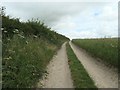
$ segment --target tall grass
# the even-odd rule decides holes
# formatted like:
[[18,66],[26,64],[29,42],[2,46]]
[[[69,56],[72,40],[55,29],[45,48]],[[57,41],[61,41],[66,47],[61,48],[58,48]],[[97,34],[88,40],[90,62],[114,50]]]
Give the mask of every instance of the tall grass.
[[4,50],[5,49],[3,53],[3,87],[16,87],[20,88],[25,87],[34,87],[34,86],[45,71],[45,68],[49,61],[51,59],[55,52],[57,48],[55,45],[52,45],[50,44],[45,41],[43,41],[38,38],[31,38],[33,37],[26,38],[22,38],[16,35],[12,38],[14,39],[9,40],[6,46],[5,47],[3,46]]
[[102,60],[110,65],[117,67],[118,67],[118,39],[116,38],[105,38],[101,39],[76,39],[72,40],[72,42],[82,48],[91,53],[91,55],[101,58]]
[[3,16],[2,19],[3,23],[2,28],[2,35],[3,33],[2,41],[3,39],[2,48],[2,87],[5,88],[27,88],[36,87],[38,81],[46,71],[46,69],[45,71],[47,65],[52,58],[56,51],[59,49],[63,42],[64,42],[69,39],[64,36],[59,34],[55,32],[50,30],[50,28],[49,28],[39,21],[34,21],[34,20],[26,22],[20,22],[19,19],[13,19],[15,18],[10,19],[9,17]]

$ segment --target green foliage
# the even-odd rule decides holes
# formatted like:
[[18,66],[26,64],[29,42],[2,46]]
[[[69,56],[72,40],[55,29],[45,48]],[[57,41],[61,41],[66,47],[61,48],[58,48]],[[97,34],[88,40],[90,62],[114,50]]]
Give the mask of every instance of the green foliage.
[[74,40],[71,41],[80,47],[91,53],[91,55],[95,56],[100,58],[105,62],[116,67],[118,67],[118,39],[116,38],[105,38],[107,39],[104,38],[102,39],[79,39],[77,40],[78,39]]
[[[49,61],[52,57],[56,49],[56,46],[54,45],[52,45],[38,39],[39,38],[34,39],[29,37],[30,38],[22,38],[16,35],[9,41],[9,44],[7,44],[4,52],[3,53],[3,87],[19,87],[17,88],[32,86],[38,81],[38,77],[39,79],[45,71],[45,67]],[[50,45],[51,47],[48,46]],[[50,48],[53,47],[55,48]]]
[[3,38],[10,37],[12,38],[14,34],[14,30],[16,30],[16,28],[19,32],[23,32],[25,36],[29,36],[34,35],[38,36],[38,37],[46,40],[46,38],[48,42],[49,40],[49,42],[54,44],[58,44],[58,45],[63,41],[69,40],[68,38],[55,32],[56,31],[51,31],[50,28],[49,28],[46,26],[45,25],[43,22],[41,22],[37,19],[28,20],[27,22],[20,22],[18,18],[16,19],[12,18],[11,20],[9,16],[2,16],[2,20],[3,24],[2,25],[4,34],[3,32]]
[[96,86],[95,86],[93,81],[90,77],[87,72],[84,68],[83,66],[76,56],[68,43],[67,44],[66,46],[68,58],[69,61],[68,61],[71,71],[73,82],[73,83],[76,89],[77,88],[96,88]]
[[39,21],[32,20],[27,22],[20,22],[19,19],[14,19],[13,17],[11,20],[9,16],[3,16],[2,19],[3,23],[2,28],[3,37],[3,41],[2,48],[3,46],[2,53],[2,76],[2,87],[5,88],[22,88],[35,87],[38,81],[46,71],[46,67],[49,62],[49,61],[53,56],[57,50],[61,46],[64,41],[69,40],[68,38],[50,30],[50,28],[49,28]]

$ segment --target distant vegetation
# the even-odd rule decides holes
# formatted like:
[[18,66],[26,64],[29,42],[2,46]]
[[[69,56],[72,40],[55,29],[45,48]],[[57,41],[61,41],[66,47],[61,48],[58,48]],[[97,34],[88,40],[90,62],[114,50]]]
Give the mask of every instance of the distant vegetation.
[[76,39],[72,40],[73,43],[84,49],[90,53],[91,55],[101,58],[102,60],[110,65],[117,67],[118,67],[118,39],[116,38],[105,38],[101,39]]
[[62,43],[70,39],[68,39],[68,38],[55,32],[56,31],[51,31],[51,29],[45,25],[44,24],[44,23],[38,20],[33,19],[26,22],[19,22],[21,21],[17,18],[11,18],[8,16],[3,15],[2,18],[2,38],[3,42],[2,47],[3,47],[2,52],[2,70],[3,68],[2,75],[3,79],[2,83],[2,87],[5,88],[22,88],[22,87],[26,88],[31,87],[35,87],[35,86],[38,81],[46,71],[45,70],[46,67],[50,60],[58,49],[61,47]]
[[92,88],[92,90],[97,90],[97,87],[95,85],[93,80],[92,80],[87,72],[84,67],[81,63],[76,56],[68,43],[67,42],[66,49],[67,49],[68,61],[70,67],[73,83],[75,88]]

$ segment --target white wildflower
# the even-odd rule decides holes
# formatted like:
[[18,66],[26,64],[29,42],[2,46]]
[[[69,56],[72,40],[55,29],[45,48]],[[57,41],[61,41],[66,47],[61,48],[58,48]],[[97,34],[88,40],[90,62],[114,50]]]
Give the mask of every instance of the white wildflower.
[[34,75],[35,75],[35,73],[31,73]]
[[9,56],[8,58],[4,58],[4,59],[9,60],[13,58]]
[[20,30],[16,29],[14,30],[17,32]]
[[111,47],[114,47],[113,43],[112,45],[111,43]]
[[25,38],[25,37],[19,34],[18,35],[19,37],[24,38]]
[[37,38],[36,34],[35,36],[34,34],[33,37]]
[[26,44],[28,44],[28,41],[26,41]]
[[9,37],[7,40],[10,41]]
[[4,32],[5,33],[7,33],[6,29]]
[[16,53],[15,52],[14,50],[9,50],[11,49],[7,50],[12,53]]
[[2,32],[4,29],[5,28],[1,28]]
[[20,31],[17,29],[16,29],[12,32],[17,33]]

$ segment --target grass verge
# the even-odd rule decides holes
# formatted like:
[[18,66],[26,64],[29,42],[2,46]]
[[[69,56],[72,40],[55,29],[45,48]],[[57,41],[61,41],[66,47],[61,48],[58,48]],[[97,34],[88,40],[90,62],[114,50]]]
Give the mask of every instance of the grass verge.
[[16,88],[21,88],[26,87],[26,88],[30,87],[34,87],[34,85],[38,82],[39,78],[41,78],[44,72],[46,72],[45,69],[48,63],[55,53],[55,51],[59,48],[56,46],[51,44],[46,42],[47,41],[42,41],[41,39],[37,38],[33,38],[31,37],[22,39],[16,35],[8,42],[8,43],[3,46],[3,51],[4,49],[3,56],[3,60],[2,64],[3,72],[3,83],[2,81],[3,88],[7,88],[7,87],[11,88],[15,87]]
[[87,72],[84,68],[83,66],[76,56],[68,43],[67,42],[66,47],[67,53],[69,66],[70,68],[73,81],[74,87],[77,88],[92,88],[97,89],[97,88],[94,83],[94,82],[90,77]]

